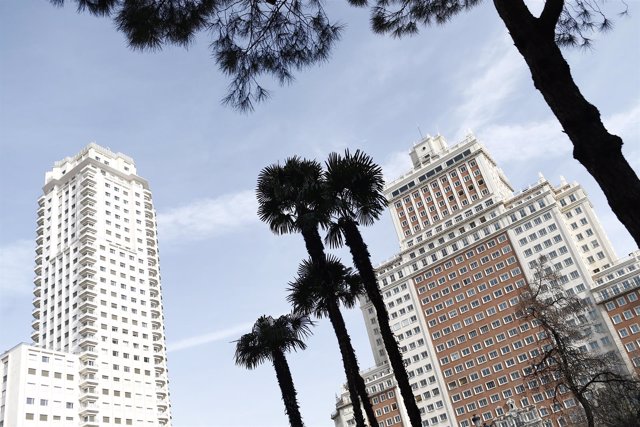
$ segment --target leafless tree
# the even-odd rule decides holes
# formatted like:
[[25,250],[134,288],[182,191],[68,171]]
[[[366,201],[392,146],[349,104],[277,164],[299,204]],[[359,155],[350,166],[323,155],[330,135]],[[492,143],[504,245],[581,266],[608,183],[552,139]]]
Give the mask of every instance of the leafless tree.
[[639,382],[629,374],[616,351],[600,352],[587,351],[585,345],[594,331],[594,324],[589,319],[594,317],[588,313],[594,309],[589,302],[565,291],[562,286],[559,273],[549,263],[546,257],[542,256],[535,263],[533,276],[521,290],[518,312],[522,319],[529,321],[538,328],[541,347],[537,356],[531,359],[531,364],[527,376],[548,394],[554,395],[555,403],[559,403],[561,395],[570,393],[580,405],[583,411],[574,411],[569,415],[574,423],[591,427],[596,425],[597,397],[610,391],[638,389]]

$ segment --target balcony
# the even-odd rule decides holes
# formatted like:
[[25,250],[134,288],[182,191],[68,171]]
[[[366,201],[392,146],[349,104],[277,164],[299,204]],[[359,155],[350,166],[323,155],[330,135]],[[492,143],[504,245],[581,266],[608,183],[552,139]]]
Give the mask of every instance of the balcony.
[[94,244],[93,243],[95,242],[95,236],[91,234],[88,234],[80,237],[80,242],[84,245],[82,246]]
[[97,308],[97,304],[95,304],[93,299],[91,298],[87,298],[81,300],[78,307],[81,310],[95,309]]
[[100,425],[96,419],[94,418],[89,418],[85,419],[82,419],[80,422],[80,427],[100,427]]
[[80,191],[81,196],[93,196],[96,194],[96,190],[91,186],[86,186]]
[[87,335],[82,335],[79,340],[79,345],[82,346],[89,346],[93,345],[94,346],[98,344],[98,341],[95,335],[91,334],[85,334]]
[[36,246],[36,251],[35,249],[36,254],[40,255],[41,254],[43,253],[43,249],[42,246]]
[[85,388],[91,387],[95,387],[98,385],[98,381],[95,376],[96,375],[91,373],[81,376],[80,381],[80,387]]
[[83,214],[80,221],[81,225],[91,225],[91,226],[95,225],[97,221],[96,220],[93,216],[92,214]]
[[38,343],[39,341],[39,331],[33,331],[30,337],[34,343]]
[[92,350],[87,350],[82,352],[79,354],[79,358],[81,362],[95,361],[97,358],[97,354],[95,353],[95,349],[92,347],[87,347],[91,349]]
[[98,261],[97,260],[94,255],[95,254],[95,250],[90,251],[85,248],[84,250],[83,248],[80,257],[79,262],[84,264],[88,263],[93,264]]
[[81,375],[85,375],[96,374],[98,371],[97,366],[93,365],[93,361],[87,361],[86,364],[85,362],[79,372]]
[[81,277],[78,284],[82,287],[93,286],[94,286],[98,283],[94,280],[94,275],[86,275]]
[[164,391],[156,391],[157,398],[160,400],[164,400],[167,396],[167,393]]
[[164,387],[166,384],[166,379],[162,378],[156,378],[155,380],[157,388],[158,387]]
[[159,312],[158,307],[151,307],[151,312],[153,316],[153,314],[157,315],[160,315],[160,310]]
[[95,205],[95,201],[91,195],[84,195],[86,196],[82,196],[80,200],[80,205],[84,207],[85,206],[93,206]]
[[89,298],[93,298],[97,297],[97,294],[94,289],[93,285],[87,285],[89,286],[84,286],[79,293],[80,298],[88,299]]
[[94,387],[88,387],[80,389],[80,402],[84,402],[88,400],[92,400],[94,401],[98,400],[98,393]]
[[87,172],[89,173],[84,174],[83,177],[81,184],[84,187],[92,187],[96,185],[97,183],[94,178],[94,174]]
[[96,271],[93,263],[85,263],[83,264],[82,264],[79,270],[79,275],[82,276],[92,275],[96,274]]
[[[32,305],[33,303],[34,307],[40,307],[41,303],[40,290],[41,289],[37,288],[38,292],[37,295],[39,296],[34,297],[33,301],[32,299]],[[35,290],[34,293],[35,295]]]
[[162,366],[155,366],[155,370],[156,374],[163,374],[165,372],[165,368]]
[[32,316],[37,319],[41,318],[40,317],[40,311],[41,311],[39,307],[37,307],[32,310]]
[[40,276],[42,271],[42,265],[38,263],[34,269],[34,273],[38,276]]
[[154,355],[154,360],[155,364],[162,364],[164,361],[164,356],[157,354]]
[[80,230],[79,234],[82,235],[95,235],[97,232],[94,226],[90,224],[88,224],[81,227]]
[[96,326],[95,326],[93,322],[82,323],[78,330],[79,334],[94,334],[98,332],[98,330]]
[[152,218],[147,217],[145,221],[145,223],[146,227],[153,228],[155,224],[154,223],[152,220]]
[[148,280],[151,287],[157,287],[158,285],[158,281],[154,278],[149,278]]
[[34,319],[32,322],[31,327],[32,325],[32,329],[37,330],[35,331],[39,330],[40,326],[40,320],[38,319]]
[[[93,403],[88,403],[88,402],[81,405],[79,414],[82,418],[83,416],[96,415],[99,411],[99,407],[97,404]],[[96,384],[97,386],[97,381]]]
[[39,224],[39,225],[36,230],[37,237],[38,236],[42,236],[44,232],[44,224]]
[[154,268],[149,268],[149,276],[153,278],[157,277],[158,274],[156,269]]
[[42,205],[38,208],[37,213],[38,217],[43,217],[45,212],[45,208],[44,205]]
[[159,295],[151,295],[150,297],[150,301],[152,305],[160,306],[160,300],[158,296]]
[[94,312],[93,310],[83,310],[78,317],[78,320],[81,322],[97,321],[97,317]]
[[80,214],[85,215],[93,215],[97,213],[96,208],[95,210],[94,205],[89,205],[89,204],[85,206],[80,210]]

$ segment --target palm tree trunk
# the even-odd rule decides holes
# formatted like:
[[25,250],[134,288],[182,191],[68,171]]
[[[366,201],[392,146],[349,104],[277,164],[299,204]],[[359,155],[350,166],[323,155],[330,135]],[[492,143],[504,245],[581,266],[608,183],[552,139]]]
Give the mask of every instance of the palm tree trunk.
[[605,195],[612,210],[627,229],[640,248],[640,180],[623,155],[621,150],[623,143],[620,137],[610,134],[602,123],[598,109],[586,100],[573,80],[570,69],[555,41],[555,28],[564,4],[564,0],[547,0],[544,9],[539,18],[534,17],[522,0],[494,0],[495,7],[508,29],[516,47],[524,58],[531,72],[535,87],[539,90],[574,146],[573,155],[588,171],[598,183]]
[[370,426],[377,426],[377,421],[370,400],[366,391],[366,386],[364,380],[361,375],[356,356],[344,320],[337,303],[333,303],[328,308],[328,312],[330,321],[334,329],[339,345],[345,370],[348,376],[350,375],[356,389],[357,394],[360,398],[360,402],[364,408]]
[[[354,376],[350,373],[346,375],[347,381],[347,387],[352,405],[354,415],[355,423],[357,427],[364,427],[366,426],[363,413],[362,412],[362,408],[360,403],[360,399],[358,394],[357,387],[354,381]],[[348,368],[346,363],[344,363],[344,355],[343,357],[343,362],[344,368],[346,373]]]
[[409,380],[400,350],[389,323],[389,318],[384,301],[378,287],[367,246],[355,222],[349,218],[341,220],[344,232],[346,245],[350,248],[354,264],[359,272],[368,296],[375,309],[382,339],[402,397],[412,427],[421,427],[421,416]]
[[[342,357],[355,416],[359,411],[361,419],[362,417],[358,402],[361,401],[370,424],[370,426],[378,426],[373,409],[366,391],[364,381],[361,376],[355,353],[353,347],[337,302],[329,309],[329,317],[337,337]],[[313,263],[319,266],[320,271],[325,271],[326,259],[324,251],[324,247],[316,224],[304,224],[301,228],[301,232],[305,241],[305,245]],[[355,386],[355,393],[350,389]],[[364,426],[364,418],[362,422]]]
[[272,353],[273,365],[275,369],[277,378],[281,391],[286,413],[287,413],[291,427],[304,427],[297,400],[297,393],[295,389],[290,370],[285,355],[280,351],[273,351]]

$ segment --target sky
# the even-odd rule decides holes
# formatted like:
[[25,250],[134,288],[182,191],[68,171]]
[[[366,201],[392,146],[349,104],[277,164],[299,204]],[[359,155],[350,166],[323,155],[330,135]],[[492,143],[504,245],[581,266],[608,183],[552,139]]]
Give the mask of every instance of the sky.
[[[287,312],[286,287],[306,253],[300,235],[276,236],[256,217],[255,184],[260,169],[294,154],[323,161],[330,152],[361,148],[381,164],[389,181],[410,170],[409,149],[424,135],[443,134],[452,146],[471,131],[486,145],[517,190],[537,181],[538,171],[557,184],[561,175],[584,186],[618,255],[625,256],[636,246],[610,210],[596,183],[571,156],[571,145],[533,84],[527,69],[489,1],[443,26],[422,28],[419,35],[398,40],[371,33],[366,10],[348,7],[344,1],[327,0],[329,16],[347,26],[328,62],[297,73],[295,82],[285,87],[267,82],[273,97],[248,115],[220,105],[229,80],[220,73],[208,49],[207,34],[201,34],[188,49],[169,47],[149,54],[130,51],[110,20],[77,13],[72,2],[59,9],[42,0],[3,0],[0,4],[0,302],[0,352],[30,338],[37,201],[47,172],[57,160],[73,155],[92,141],[135,158],[138,173],[149,181],[157,212],[173,423],[174,427],[267,427],[287,425],[273,368],[267,364],[249,372],[233,365],[233,343],[262,314],[278,315]],[[640,164],[640,1],[632,0],[628,17],[616,19],[613,32],[598,36],[592,50],[565,52],[575,79],[586,98],[599,108],[608,129],[624,138],[624,154],[637,172]],[[311,427],[330,426],[336,394],[344,377],[335,338],[327,321],[319,321],[305,351],[288,356],[306,425]],[[386,216],[363,233],[376,264],[394,255],[399,247],[390,218]],[[356,309],[344,312],[362,369],[373,364],[361,312]],[[346,263],[351,263],[347,252],[337,251]]]

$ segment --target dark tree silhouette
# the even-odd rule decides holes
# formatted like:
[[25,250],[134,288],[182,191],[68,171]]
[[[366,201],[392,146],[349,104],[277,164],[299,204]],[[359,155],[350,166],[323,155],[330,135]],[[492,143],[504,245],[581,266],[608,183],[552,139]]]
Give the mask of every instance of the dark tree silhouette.
[[375,309],[382,339],[406,409],[412,426],[421,427],[421,416],[409,380],[400,350],[389,323],[389,316],[377,283],[368,248],[359,230],[358,225],[368,226],[373,224],[385,210],[388,202],[382,193],[384,182],[381,168],[366,154],[358,150],[353,154],[347,150],[343,156],[336,153],[331,153],[326,163],[324,178],[327,188],[328,201],[331,205],[332,221],[325,241],[334,247],[341,246],[344,242],[349,247],[354,264],[362,279],[367,296]]
[[325,265],[323,269],[309,259],[304,261],[300,264],[297,278],[289,284],[289,295],[287,299],[292,305],[294,312],[306,315],[313,315],[319,318],[328,317],[331,323],[338,341],[344,364],[345,372],[349,371],[356,374],[347,380],[357,393],[349,392],[354,411],[360,412],[359,402],[364,406],[370,426],[378,425],[367,393],[365,382],[359,374],[360,371],[355,352],[342,315],[339,308],[339,303],[348,308],[353,308],[364,291],[361,278],[346,267],[335,257],[327,255]]
[[595,427],[596,421],[594,394],[600,391],[622,387],[629,389],[638,389],[639,383],[630,374],[616,352],[595,352],[583,351],[580,347],[588,339],[592,332],[592,327],[587,320],[590,307],[587,302],[574,295],[567,294],[562,287],[559,274],[549,264],[546,257],[542,256],[536,262],[534,275],[522,289],[517,313],[522,318],[536,324],[543,336],[539,355],[533,358],[528,376],[537,380],[541,387],[553,392],[555,397],[566,391],[573,395],[584,411],[584,419],[589,427]]
[[275,318],[268,316],[261,316],[255,323],[250,333],[246,334],[236,341],[235,364],[251,370],[266,361],[271,361],[274,367],[285,407],[291,427],[304,427],[297,400],[297,395],[285,353],[291,351],[304,350],[306,346],[304,339],[311,334],[310,327],[312,323],[307,316],[293,313]]
[[[282,83],[290,82],[295,71],[311,64],[326,60],[333,45],[339,38],[341,26],[330,22],[319,0],[75,0],[79,10],[102,16],[111,16],[134,49],[158,49],[166,44],[189,45],[197,31],[207,30],[213,38],[211,46],[221,70],[232,78],[228,93],[223,101],[243,110],[252,110],[253,102],[265,99],[269,94],[257,81],[264,73],[274,76]],[[609,30],[613,24],[600,7],[604,0],[546,0],[541,15],[534,17],[523,0],[493,0],[493,4],[510,33],[516,47],[527,63],[535,86],[541,93],[574,146],[573,155],[597,181],[613,211],[640,247],[640,180],[623,155],[621,138],[608,132],[602,123],[598,109],[586,100],[573,80],[570,69],[560,50],[561,46],[589,46],[591,32]],[[480,4],[482,0],[372,0],[371,21],[374,32],[391,34],[397,37],[418,32],[419,25],[443,24],[457,15]],[[348,0],[353,6],[366,6],[368,0]],[[50,0],[53,4],[62,5],[65,0]],[[626,13],[626,4],[621,0],[622,13]]]
[[[293,157],[286,160],[284,165],[272,165],[265,168],[260,172],[256,190],[259,207],[258,215],[262,221],[267,223],[274,234],[301,233],[308,253],[312,261],[322,273],[327,271],[327,261],[318,227],[327,227],[329,223],[329,210],[327,204],[326,190],[322,180],[322,167],[318,162]],[[340,343],[347,382],[353,402],[357,402],[359,395],[371,424],[375,426],[375,416],[366,394],[359,391],[357,386],[361,380],[355,357]],[[341,319],[338,304],[330,304],[333,319]],[[354,415],[358,416],[359,406],[354,403]],[[364,425],[364,420],[360,414],[356,421]],[[331,283],[330,277],[325,277],[324,283]]]

